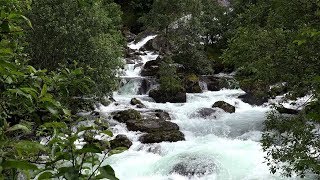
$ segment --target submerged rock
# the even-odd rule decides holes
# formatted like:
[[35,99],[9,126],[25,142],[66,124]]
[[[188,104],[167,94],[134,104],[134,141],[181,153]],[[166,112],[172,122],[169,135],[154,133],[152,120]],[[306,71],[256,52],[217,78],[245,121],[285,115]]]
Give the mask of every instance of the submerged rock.
[[216,108],[220,108],[222,109],[226,112],[230,113],[234,113],[235,111],[235,107],[230,104],[223,101],[218,101],[214,103],[212,107],[214,108],[218,107]]
[[200,177],[217,172],[218,172],[218,168],[214,160],[210,157],[206,157],[205,155],[190,154],[187,154],[183,155],[179,155],[178,159],[176,164],[174,164],[170,172],[171,173],[176,173],[185,176],[189,177],[194,176]]
[[200,109],[195,113],[192,115],[193,117],[198,116],[202,118],[206,118],[211,117],[216,118],[216,116],[211,116],[214,115],[217,111],[218,110],[211,108],[202,108]]
[[115,112],[117,113],[113,116],[113,120],[114,119],[120,122],[124,123],[130,120],[139,120],[141,119],[141,115],[138,111],[131,109],[122,111],[118,112]]
[[185,140],[184,135],[183,133],[178,130],[174,130],[172,131],[168,131],[154,132],[143,135],[138,139],[143,143],[157,143],[166,141],[170,142],[174,142],[181,141]]
[[129,138],[125,135],[120,134],[116,136],[116,138],[110,141],[110,145],[112,149],[118,148],[119,147],[123,147],[130,148],[132,144],[132,142],[128,139]]
[[172,93],[164,92],[160,90],[151,90],[149,93],[149,97],[153,98],[157,103],[164,103],[168,102],[175,103],[185,103],[186,101],[186,93],[184,92],[178,92]]

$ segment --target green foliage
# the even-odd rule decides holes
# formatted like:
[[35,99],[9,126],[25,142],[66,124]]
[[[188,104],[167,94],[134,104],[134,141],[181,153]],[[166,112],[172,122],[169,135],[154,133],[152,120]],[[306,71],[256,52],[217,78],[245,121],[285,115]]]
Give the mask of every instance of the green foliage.
[[320,176],[320,162],[318,157],[320,150],[320,142],[319,133],[316,131],[320,118],[315,119],[303,113],[295,117],[288,117],[281,115],[279,115],[274,112],[269,114],[268,119],[266,122],[266,133],[263,134],[262,145],[265,152],[266,150],[268,154],[266,157],[271,172],[274,173],[280,170],[284,176],[291,177],[293,172],[302,177],[305,177],[307,173],[311,172]]
[[159,73],[160,77],[160,90],[163,92],[174,94],[178,92],[184,91],[181,80],[180,79],[177,75],[176,68],[172,61],[171,57],[165,57],[165,58],[162,63],[161,61]]
[[[76,122],[67,124],[63,123],[52,122],[43,124],[38,132],[38,135],[44,135],[51,131],[54,135],[46,142],[46,146],[51,150],[46,160],[45,167],[41,169],[38,173],[43,179],[50,177],[51,178],[80,179],[103,179],[101,178],[117,179],[114,172],[110,166],[103,166],[102,164],[107,157],[115,153],[116,152],[108,153],[111,149],[108,141],[103,141],[97,140],[93,137],[100,133],[98,125],[85,127],[86,126],[79,126],[75,131],[70,127],[76,127]],[[83,135],[84,142],[83,140],[84,145],[80,145],[78,141]]]
[[320,70],[319,51],[320,44],[319,33],[320,23],[318,14],[319,10],[319,1],[289,0],[252,1],[242,0],[238,0],[233,3],[233,13],[234,20],[232,23],[231,37],[229,41],[228,47],[224,52],[222,57],[225,62],[236,65],[237,71],[237,77],[240,81],[240,86],[247,92],[264,97],[268,93],[270,85],[278,84],[286,82],[286,88],[289,92],[288,97],[296,98],[312,93],[309,103],[304,104],[302,112],[296,116],[290,116],[280,115],[274,112],[270,113],[265,124],[265,131],[263,135],[262,142],[263,149],[267,152],[266,159],[272,173],[279,171],[285,176],[291,177],[293,173],[303,177],[310,173],[313,173],[319,176],[320,172],[319,163],[319,117],[320,112],[319,99],[319,74]]
[[123,12],[125,12],[122,16],[124,26],[134,33],[138,33],[140,32],[143,25],[142,24],[139,19],[147,13],[149,12],[152,6],[153,2],[153,0],[132,0],[128,1],[124,0],[115,0],[116,3],[120,5]]
[[[95,83],[91,88],[91,94],[100,96],[108,93],[114,90],[116,82],[116,71],[121,65],[122,47],[123,39],[120,31],[121,25],[121,11],[117,4],[101,0],[89,0],[79,1],[69,0],[65,1],[57,0],[51,1],[39,0],[33,2],[31,10],[28,15],[33,23],[33,30],[28,31],[27,38],[29,45],[28,51],[31,56],[31,63],[38,68],[45,68],[54,70],[58,68],[60,64],[69,68],[73,61],[78,61],[78,67],[81,67],[85,75],[88,75]],[[76,96],[84,96],[81,93]]]
[[158,0],[153,3],[151,11],[145,16],[142,19],[146,27],[162,32],[163,35],[167,42],[164,48],[165,53],[171,54],[172,52],[174,61],[181,64],[185,67],[186,71],[190,71],[199,74],[212,74],[212,63],[205,53],[205,47],[214,43],[216,48],[220,48],[226,44],[224,39],[221,38],[227,28],[227,9],[219,4],[215,1],[207,0],[184,0],[178,1]]
[[[24,37],[23,26],[34,27],[30,20],[21,14],[25,11],[30,9],[30,1],[5,0],[0,2],[1,17],[0,18],[0,179],[17,179],[22,176],[27,179],[31,179],[38,175],[37,179],[47,179],[57,177],[63,177],[66,179],[100,179],[104,178],[117,179],[114,172],[110,166],[101,166],[110,149],[107,141],[103,142],[94,140],[86,143],[83,148],[79,149],[75,148],[75,141],[80,138],[80,132],[86,132],[93,131],[93,135],[100,132],[95,128],[87,127],[72,128],[80,121],[79,117],[71,115],[71,111],[68,109],[72,104],[72,100],[75,96],[82,95],[88,95],[92,93],[92,88],[95,84],[89,71],[75,62],[71,65],[61,66],[52,71],[37,69],[28,64],[28,54],[24,54],[24,48],[27,43]],[[106,46],[104,43],[110,43],[110,41],[99,41],[96,39],[92,39],[97,47],[96,50],[100,53],[105,53],[104,48],[111,49],[111,45]],[[49,137],[48,143],[39,143],[40,138]],[[89,163],[92,167],[89,173],[83,171]],[[105,156],[102,160],[97,156],[103,151],[105,151]],[[39,49],[33,53],[44,53],[43,49]],[[110,39],[108,36],[106,38],[99,35],[101,40]],[[110,131],[104,130],[104,134],[111,135]],[[39,62],[44,61],[46,59],[40,59]],[[99,63],[102,66],[107,64]]]

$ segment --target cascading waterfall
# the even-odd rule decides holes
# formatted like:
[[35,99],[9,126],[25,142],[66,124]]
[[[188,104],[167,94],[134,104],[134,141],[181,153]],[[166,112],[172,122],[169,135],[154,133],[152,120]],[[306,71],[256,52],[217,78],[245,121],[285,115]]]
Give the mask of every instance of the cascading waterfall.
[[[122,180],[179,180],[190,179],[213,180],[237,180],[241,179],[250,180],[261,180],[282,179],[279,174],[274,175],[270,174],[267,165],[263,163],[264,159],[264,154],[259,143],[261,137],[264,120],[269,107],[254,107],[241,101],[237,97],[245,92],[238,89],[227,89],[215,92],[207,91],[195,94],[187,94],[187,103],[155,103],[146,95],[137,95],[137,89],[141,84],[141,80],[145,78],[139,76],[140,69],[131,68],[135,65],[127,65],[124,77],[126,83],[119,91],[114,93],[114,99],[118,102],[101,108],[101,112],[107,114],[117,110],[124,110],[130,108],[136,108],[130,104],[131,98],[135,97],[141,100],[146,107],[138,111],[146,111],[149,109],[161,109],[169,112],[173,122],[179,125],[181,131],[184,133],[186,140],[172,143],[166,142],[151,144],[143,144],[137,140],[144,133],[128,131],[125,124],[110,120],[114,134],[125,134],[133,143],[130,149],[120,154],[111,156],[105,163],[110,164],[115,170],[117,177]],[[210,108],[215,101],[223,101],[236,106],[236,112],[232,114],[218,111],[213,118],[207,119],[195,116],[194,115],[200,108]],[[136,44],[130,43],[129,48],[138,50],[149,40],[156,36],[149,36]],[[179,166],[196,173],[185,176],[179,175],[172,170]],[[147,54],[141,56],[143,63],[157,58],[157,54],[148,51]],[[206,83],[201,86],[206,87]]]

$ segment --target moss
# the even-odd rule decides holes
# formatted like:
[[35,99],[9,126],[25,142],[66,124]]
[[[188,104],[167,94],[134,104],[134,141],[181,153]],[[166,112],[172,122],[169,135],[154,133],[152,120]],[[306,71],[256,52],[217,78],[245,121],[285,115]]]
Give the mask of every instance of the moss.
[[133,109],[128,109],[130,110],[121,111],[116,114],[113,118],[118,121],[121,122],[125,122],[129,120],[140,120],[142,119],[141,114],[137,111]]

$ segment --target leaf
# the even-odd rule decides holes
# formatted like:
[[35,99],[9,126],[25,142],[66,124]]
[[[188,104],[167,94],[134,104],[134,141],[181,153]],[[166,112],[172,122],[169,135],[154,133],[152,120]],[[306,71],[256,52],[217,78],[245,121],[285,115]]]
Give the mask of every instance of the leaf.
[[113,136],[113,133],[109,130],[105,130],[100,133],[102,133],[107,135],[111,137]]
[[68,116],[71,116],[71,111],[67,109],[63,109],[63,113]]
[[68,179],[72,180],[74,179],[78,179],[78,173],[79,175],[78,169],[77,169],[74,167],[62,167],[58,169],[58,177],[61,176],[65,176],[67,180]]
[[2,165],[4,168],[5,169],[11,169],[13,168],[17,169],[30,170],[38,170],[38,167],[35,165],[26,161],[10,160],[6,161],[5,160],[2,164]]
[[18,131],[16,130],[21,130],[26,133],[30,133],[32,131],[27,127],[26,126],[19,124],[17,124],[13,126],[8,129],[7,128],[7,132]]
[[40,96],[40,97],[44,97],[44,96],[47,92],[48,87],[46,86],[48,85],[44,84],[41,91]]
[[93,144],[85,144],[82,149],[78,150],[77,151],[78,154],[89,153],[101,153],[102,151],[99,147]]
[[108,166],[104,166],[99,168],[100,173],[101,174],[97,176],[97,178],[102,179],[102,178],[106,178],[110,180],[119,180],[115,175],[115,173],[113,169],[110,165],[106,165]]
[[48,128],[59,129],[63,129],[67,128],[67,127],[66,123],[62,122],[49,122],[42,125],[42,127]]
[[33,29],[32,23],[31,22],[28,18],[23,15],[20,15],[20,17],[21,17],[26,21],[28,26]]
[[47,171],[45,172],[43,172],[40,176],[39,175],[37,179],[40,180],[46,179],[50,179],[54,177],[52,173]]
[[19,155],[23,156],[23,155],[27,156],[29,155],[33,155],[39,153],[41,151],[46,151],[45,146],[41,145],[39,142],[27,141],[18,141],[18,142],[13,144],[15,148]]

